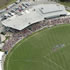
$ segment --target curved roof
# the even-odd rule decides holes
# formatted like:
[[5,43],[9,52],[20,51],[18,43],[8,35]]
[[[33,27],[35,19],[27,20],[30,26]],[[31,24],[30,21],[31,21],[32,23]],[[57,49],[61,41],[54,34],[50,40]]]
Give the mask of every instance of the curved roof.
[[62,14],[67,14],[67,12],[64,7],[63,5],[57,4],[41,4],[34,6],[28,10],[27,10],[21,13],[23,14],[21,16],[17,15],[12,16],[12,17],[7,19],[3,21],[2,22],[2,23],[4,26],[13,28],[19,30],[21,30],[34,23],[44,20],[44,18],[47,18],[61,15]]

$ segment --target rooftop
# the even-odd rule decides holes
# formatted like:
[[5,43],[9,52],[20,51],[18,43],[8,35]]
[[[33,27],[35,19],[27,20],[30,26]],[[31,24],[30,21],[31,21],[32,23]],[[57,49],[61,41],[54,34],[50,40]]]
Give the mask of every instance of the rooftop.
[[2,22],[2,23],[4,26],[13,28],[19,30],[21,30],[34,23],[44,20],[44,18],[55,17],[55,16],[59,16],[63,14],[67,14],[67,11],[65,9],[63,5],[57,4],[41,4],[34,6],[31,8],[27,10],[23,11],[21,11],[21,14],[23,15],[18,16],[20,15],[15,15],[3,21]]

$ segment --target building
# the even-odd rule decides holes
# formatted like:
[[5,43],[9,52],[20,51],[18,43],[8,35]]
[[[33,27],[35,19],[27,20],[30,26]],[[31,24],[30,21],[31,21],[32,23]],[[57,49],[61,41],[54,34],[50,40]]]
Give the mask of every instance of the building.
[[0,51],[0,70],[2,70],[2,58],[4,54],[5,53]]

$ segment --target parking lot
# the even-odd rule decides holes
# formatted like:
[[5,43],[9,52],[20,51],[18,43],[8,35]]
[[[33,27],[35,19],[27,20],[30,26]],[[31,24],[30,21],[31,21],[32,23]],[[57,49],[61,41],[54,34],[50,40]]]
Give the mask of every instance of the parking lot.
[[[21,15],[25,12],[23,11],[27,10],[33,6],[34,4],[31,2],[23,1],[25,2],[14,3],[10,5],[6,8],[5,7],[5,11],[1,13],[0,14],[0,30],[1,32],[3,28],[1,27],[3,27],[1,23],[1,21],[6,20],[4,19],[10,18],[16,15],[20,16]],[[28,11],[26,11],[26,12],[27,12]]]

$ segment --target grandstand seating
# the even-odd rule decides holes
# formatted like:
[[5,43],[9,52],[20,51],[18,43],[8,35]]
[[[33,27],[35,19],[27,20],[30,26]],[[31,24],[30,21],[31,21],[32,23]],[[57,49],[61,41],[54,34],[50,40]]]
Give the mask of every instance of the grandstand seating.
[[8,51],[20,40],[30,35],[34,32],[41,29],[42,28],[46,27],[47,26],[54,25],[63,24],[70,23],[70,17],[66,16],[67,17],[61,17],[50,19],[46,19],[48,20],[41,21],[37,23],[33,24],[22,30],[17,32],[14,32],[12,36],[5,42],[5,45],[4,45],[2,50],[4,51]]

